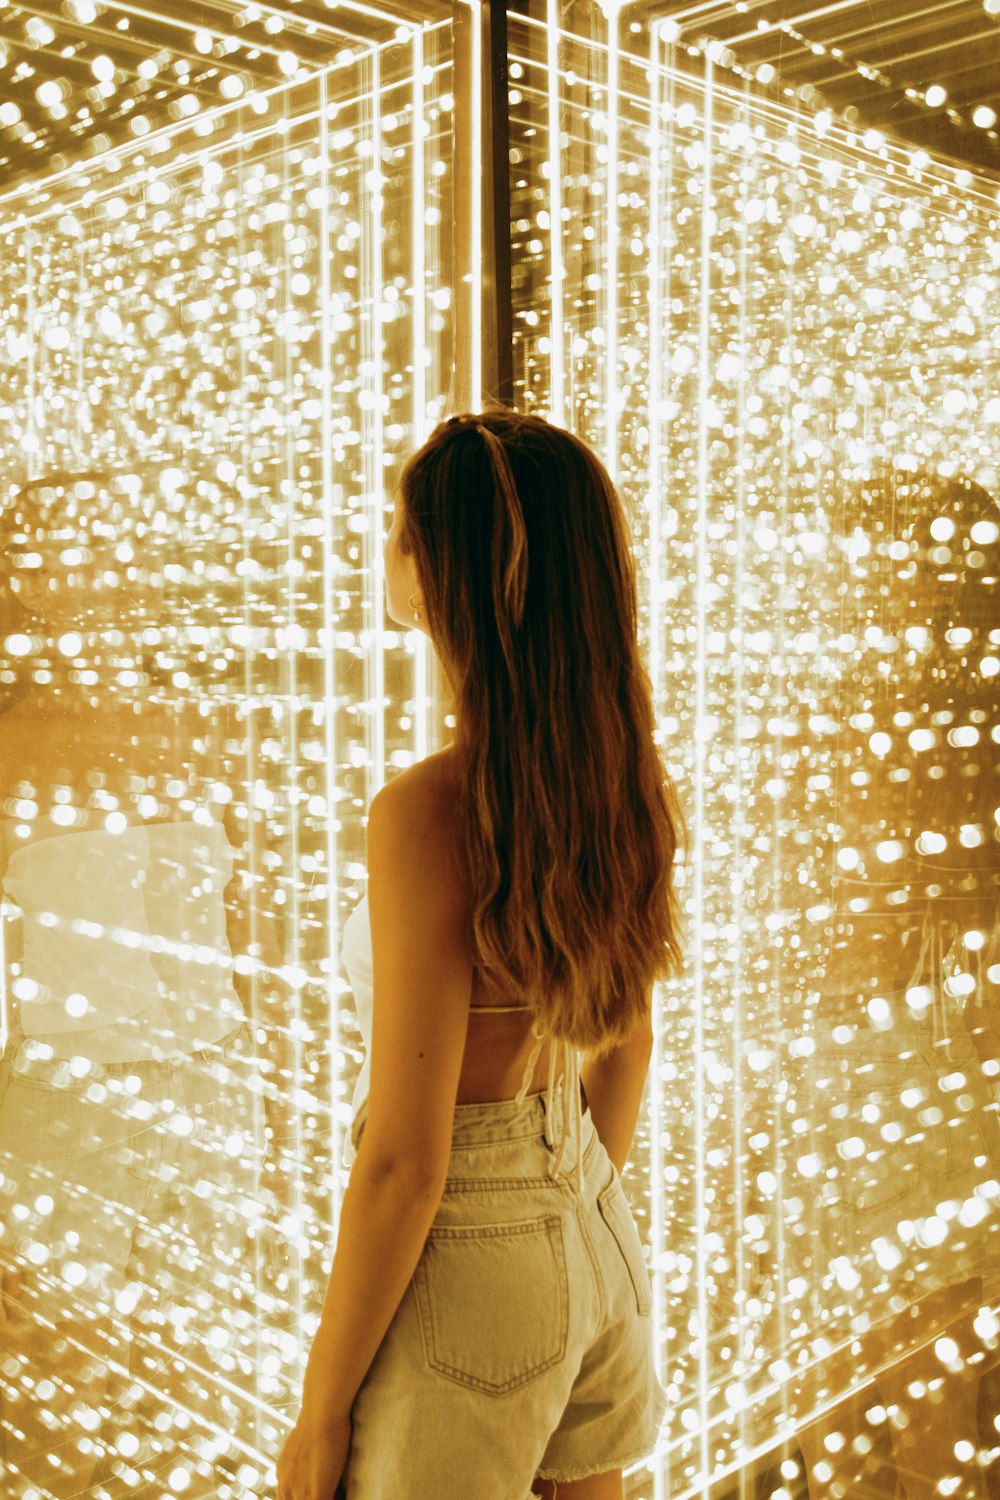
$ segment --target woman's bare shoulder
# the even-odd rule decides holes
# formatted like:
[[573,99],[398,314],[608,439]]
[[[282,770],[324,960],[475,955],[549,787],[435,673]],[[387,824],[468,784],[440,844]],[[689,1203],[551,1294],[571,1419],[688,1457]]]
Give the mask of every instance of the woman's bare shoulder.
[[434,752],[392,777],[383,790],[390,794],[397,807],[407,807],[414,812],[419,808],[420,815],[446,834],[454,834],[457,828],[457,808],[458,766],[450,746],[443,751]]
[[400,776],[406,778],[412,788],[412,795],[426,799],[441,817],[454,822],[456,792],[458,788],[460,771],[458,760],[454,747],[448,746],[443,749],[432,753],[410,767]]

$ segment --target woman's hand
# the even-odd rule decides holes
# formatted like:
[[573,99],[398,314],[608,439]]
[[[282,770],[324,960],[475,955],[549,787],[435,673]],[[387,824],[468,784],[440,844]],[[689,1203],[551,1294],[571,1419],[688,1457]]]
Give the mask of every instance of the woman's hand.
[[328,1419],[303,1419],[301,1414],[285,1443],[277,1462],[278,1500],[334,1500],[347,1462],[352,1430],[349,1416],[332,1417]]

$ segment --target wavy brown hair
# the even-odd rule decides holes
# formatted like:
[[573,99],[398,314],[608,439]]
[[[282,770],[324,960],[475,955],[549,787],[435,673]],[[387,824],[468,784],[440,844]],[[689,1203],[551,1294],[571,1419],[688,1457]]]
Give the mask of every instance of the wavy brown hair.
[[638,649],[635,569],[623,505],[603,465],[583,440],[537,416],[495,406],[442,422],[401,471],[402,551],[414,557],[429,629],[452,689],[460,765],[459,836],[473,895],[472,938],[480,966],[504,992],[522,997],[555,1035],[598,1055],[607,1054],[649,1017],[653,984],[680,968],[678,920],[672,877],[681,817],[654,740],[653,692]]

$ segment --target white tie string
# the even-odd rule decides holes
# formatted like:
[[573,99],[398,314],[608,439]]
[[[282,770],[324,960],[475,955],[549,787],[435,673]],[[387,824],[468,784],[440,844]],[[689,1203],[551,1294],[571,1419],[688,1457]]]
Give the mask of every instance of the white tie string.
[[[582,1107],[580,1096],[577,1053],[571,1042],[565,1040],[561,1045],[564,1063],[560,1089],[561,1137],[549,1168],[549,1176],[557,1175],[562,1162],[569,1133],[569,1122],[572,1111],[577,1123],[576,1135],[578,1152],[577,1179],[581,1195],[584,1187],[582,1140]],[[525,1066],[522,1082],[516,1098],[519,1103],[525,1098],[543,1043],[550,1037],[550,1033],[540,1028],[536,1020],[531,1028],[536,1040]],[[555,1147],[552,1125],[555,1090],[556,1047],[550,1049],[548,1080],[546,1092],[546,1140],[551,1149]]]

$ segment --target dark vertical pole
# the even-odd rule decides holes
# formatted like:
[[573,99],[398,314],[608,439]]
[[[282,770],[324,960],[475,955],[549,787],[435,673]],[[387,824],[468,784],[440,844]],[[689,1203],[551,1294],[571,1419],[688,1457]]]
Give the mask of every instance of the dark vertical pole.
[[510,406],[513,400],[512,301],[511,270],[507,25],[506,0],[483,0],[483,152],[484,174],[482,205],[483,233],[483,381],[485,394]]
[[455,112],[453,142],[453,210],[450,240],[444,240],[450,259],[446,272],[455,297],[454,341],[451,353],[451,367],[446,409],[448,413],[467,411],[479,406],[480,392],[472,390],[470,364],[467,356],[474,334],[472,313],[473,301],[470,269],[474,257],[472,251],[472,196],[467,187],[472,167],[474,79],[472,73],[474,17],[467,5],[455,4],[453,24]]

